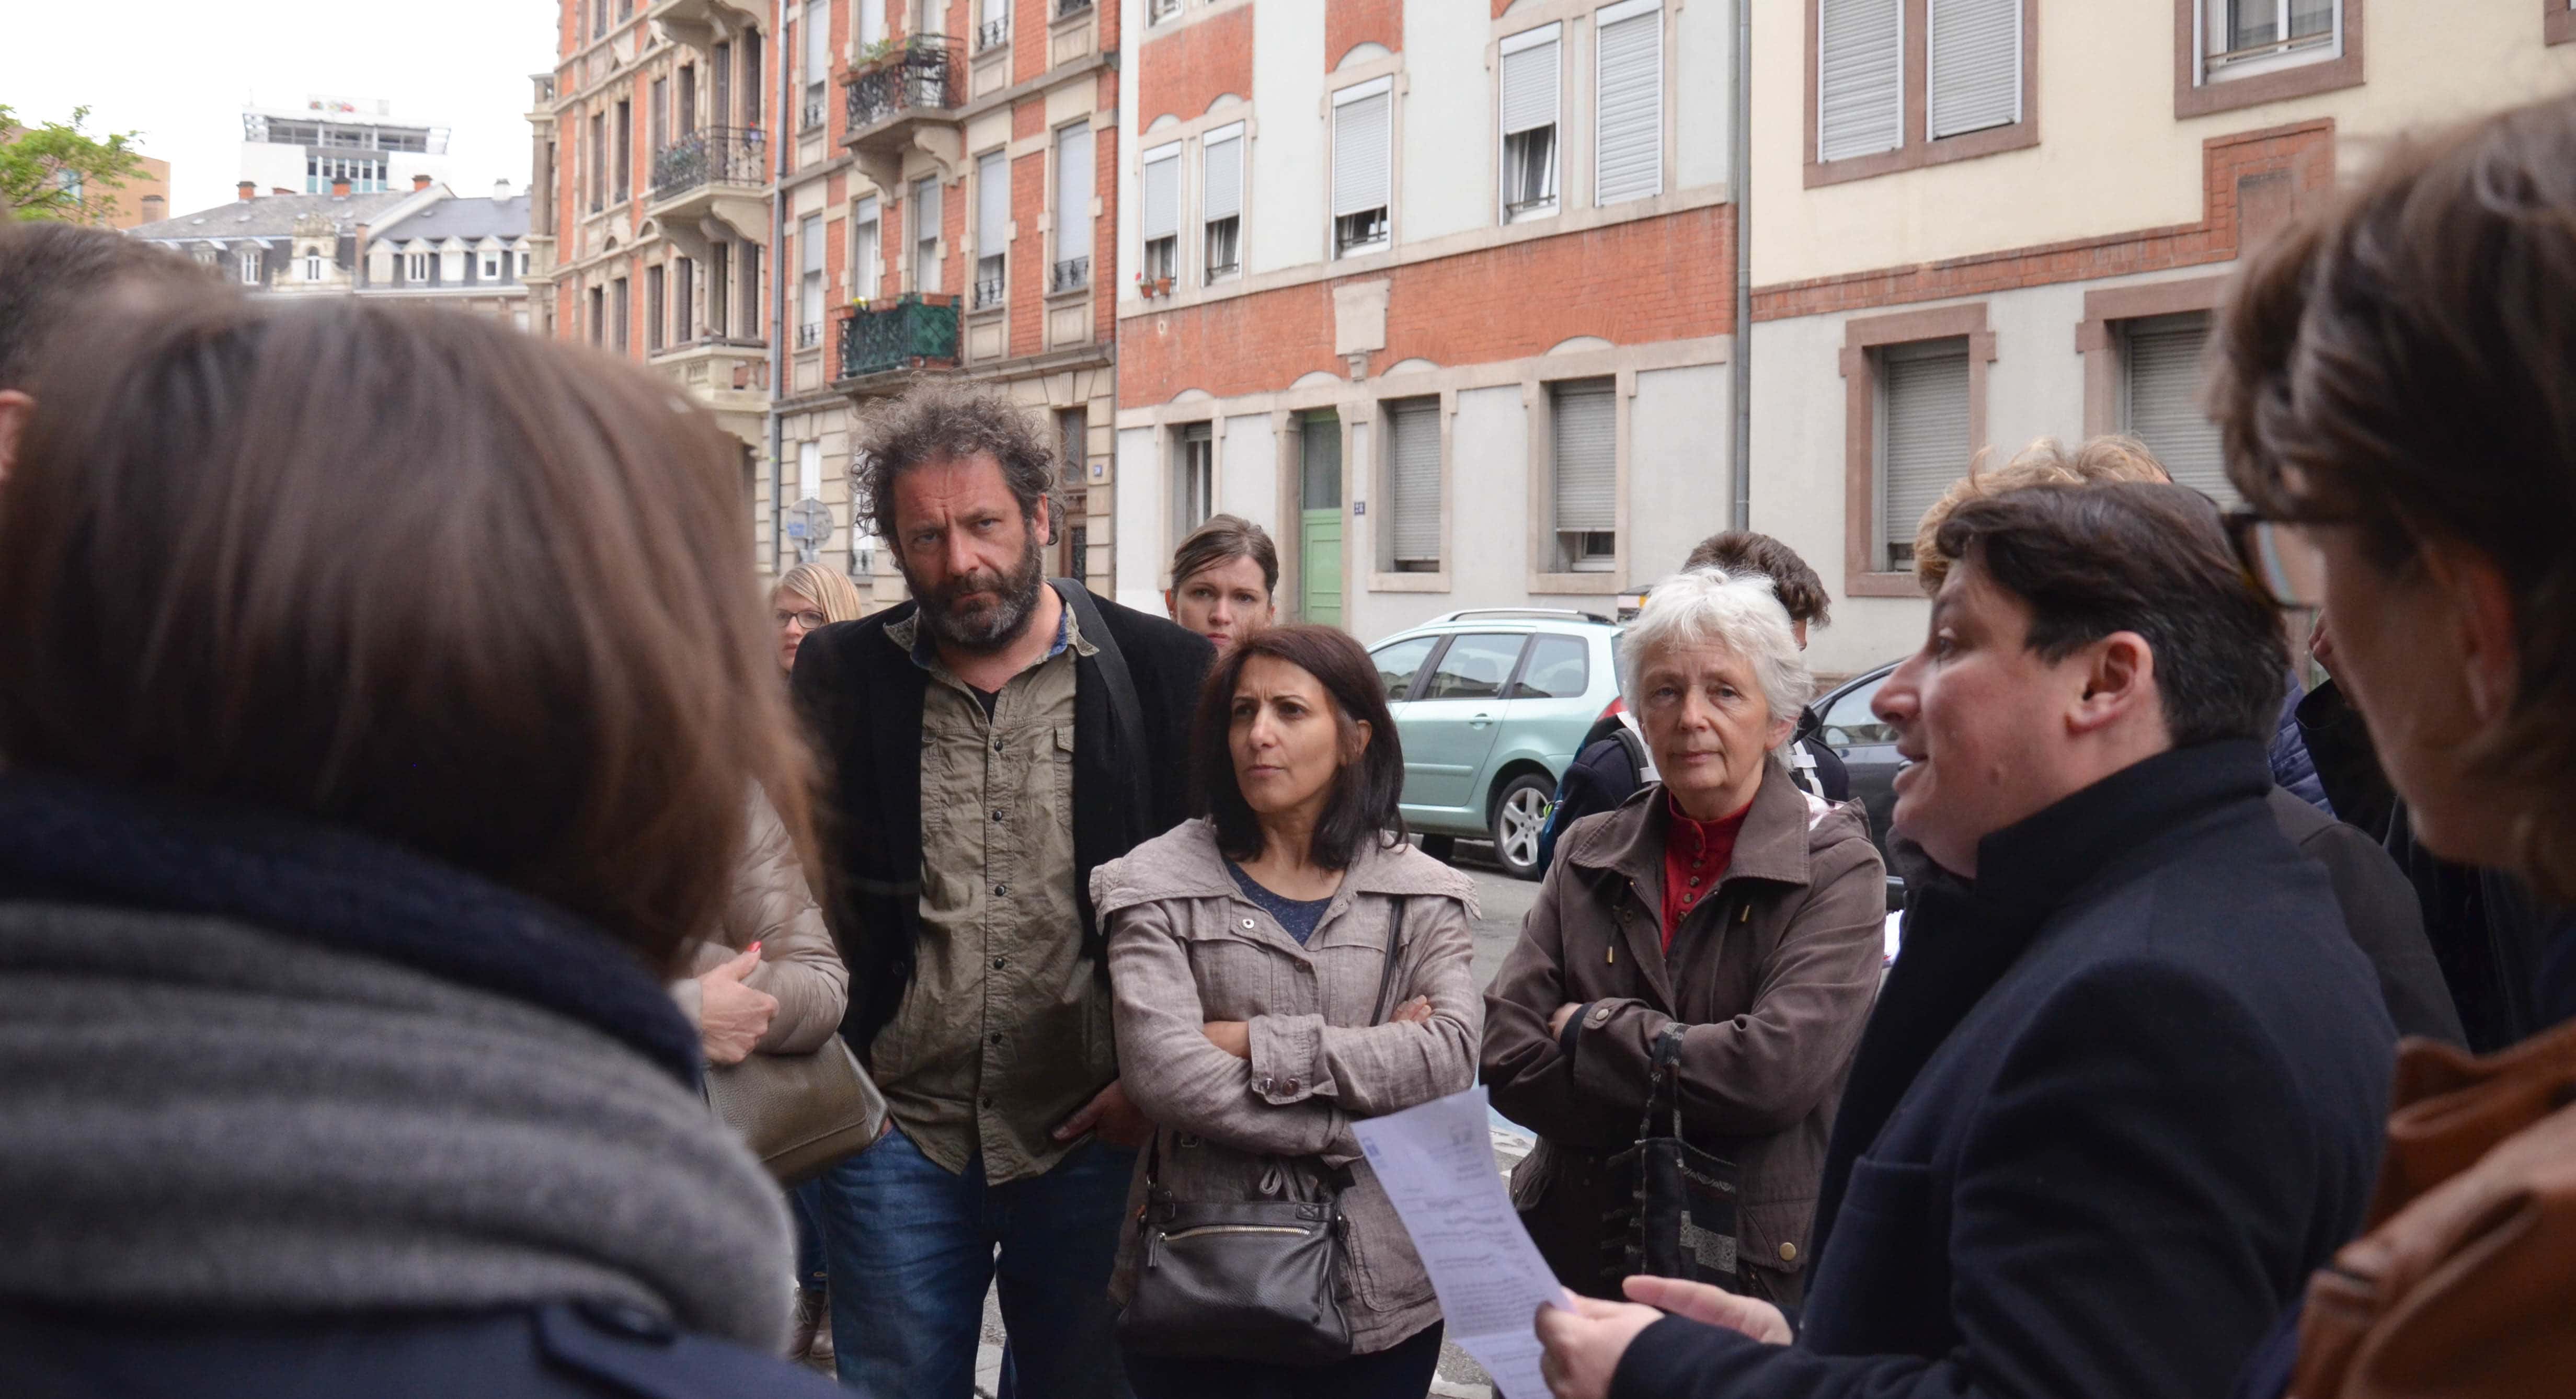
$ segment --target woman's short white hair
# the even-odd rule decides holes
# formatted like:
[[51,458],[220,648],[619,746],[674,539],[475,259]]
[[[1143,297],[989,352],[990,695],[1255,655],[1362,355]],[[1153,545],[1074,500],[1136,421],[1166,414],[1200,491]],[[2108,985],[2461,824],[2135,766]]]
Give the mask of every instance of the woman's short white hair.
[[1621,693],[1630,712],[1642,715],[1641,680],[1651,657],[1669,647],[1717,643],[1748,659],[1774,719],[1795,719],[1813,693],[1814,683],[1784,609],[1768,576],[1750,571],[1731,572],[1712,566],[1673,575],[1653,585],[1639,614],[1622,633],[1619,660]]

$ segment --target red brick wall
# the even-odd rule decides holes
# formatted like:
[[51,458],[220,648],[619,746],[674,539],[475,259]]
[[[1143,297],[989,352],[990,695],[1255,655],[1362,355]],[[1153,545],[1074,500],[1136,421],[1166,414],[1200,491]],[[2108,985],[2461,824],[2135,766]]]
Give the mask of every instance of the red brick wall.
[[1325,19],[1326,32],[1325,63],[1327,71],[1334,69],[1351,48],[1363,42],[1377,42],[1392,51],[1402,51],[1401,0],[1327,0]]
[[[1118,177],[1123,140],[1120,128],[1094,126],[1095,193],[1102,215],[1093,224],[1092,278],[1096,340],[1102,343],[1114,342],[1117,336],[1117,299],[1121,282],[1118,257]],[[1115,74],[1103,73],[1101,100],[1104,110],[1116,112]]]
[[[1015,356],[1039,353],[1044,347],[1045,295],[1050,269],[1047,237],[1040,226],[1040,214],[1046,207],[1048,157],[1042,150],[1011,161],[1012,215],[1019,232],[1009,248],[1009,283],[1008,298],[1011,332],[1008,353]],[[1018,116],[1033,116],[1043,125],[1043,102],[1023,103]]]
[[1216,97],[1230,92],[1249,99],[1252,94],[1253,9],[1248,4],[1146,39],[1139,78],[1140,130],[1166,113],[1184,121],[1199,117]]
[[1571,337],[1590,335],[1625,345],[1726,334],[1732,329],[1732,208],[1719,206],[1400,267],[1388,272],[1302,285],[1132,318],[1120,348],[1120,400],[1123,406],[1153,406],[1193,387],[1220,397],[1280,389],[1309,372],[1347,373],[1334,348],[1333,286],[1340,280],[1390,279],[1387,348],[1370,356],[1371,374],[1417,356],[1446,367],[1536,355]]
[[2295,210],[2331,191],[2334,177],[2334,124],[2329,119],[2213,137],[2204,142],[2204,217],[2196,223],[1759,287],[1754,290],[1753,319],[1758,322],[1887,306],[2228,261],[2272,231]]

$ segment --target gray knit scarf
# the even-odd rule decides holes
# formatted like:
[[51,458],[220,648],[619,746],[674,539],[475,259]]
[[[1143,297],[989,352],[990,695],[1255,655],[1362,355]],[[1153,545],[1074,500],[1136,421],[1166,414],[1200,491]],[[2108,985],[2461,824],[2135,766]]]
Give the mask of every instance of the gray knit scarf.
[[781,1194],[697,1096],[633,1048],[570,1018],[384,961],[218,919],[35,902],[0,903],[0,1273],[0,1297],[79,1305],[142,1306],[254,1315],[477,1308],[595,1298],[639,1305],[685,1328],[770,1352],[784,1344],[791,1280]]

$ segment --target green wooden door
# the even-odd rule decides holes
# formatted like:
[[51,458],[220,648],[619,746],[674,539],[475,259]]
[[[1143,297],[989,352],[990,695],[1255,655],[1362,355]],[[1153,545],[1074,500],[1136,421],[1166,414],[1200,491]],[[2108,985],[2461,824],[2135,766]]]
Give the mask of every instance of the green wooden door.
[[1337,508],[1303,510],[1301,517],[1300,576],[1300,619],[1309,623],[1337,626],[1342,624],[1342,551],[1343,529],[1342,511]]

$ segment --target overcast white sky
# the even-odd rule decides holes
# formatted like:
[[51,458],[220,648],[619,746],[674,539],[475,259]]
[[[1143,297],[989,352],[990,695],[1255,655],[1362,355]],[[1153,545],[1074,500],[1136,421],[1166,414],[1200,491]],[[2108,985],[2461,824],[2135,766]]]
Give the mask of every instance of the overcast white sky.
[[450,127],[451,184],[461,196],[485,194],[499,177],[523,188],[530,176],[529,75],[552,68],[556,6],[549,0],[506,0],[492,6],[419,6],[357,0],[297,12],[210,6],[199,0],[130,0],[120,5],[0,3],[7,16],[0,44],[0,101],[16,109],[22,121],[65,120],[74,106],[92,107],[87,131],[140,131],[142,152],[173,163],[172,215],[191,212],[234,198],[243,106],[251,97],[268,106],[300,105],[309,94],[392,100],[396,117]]

